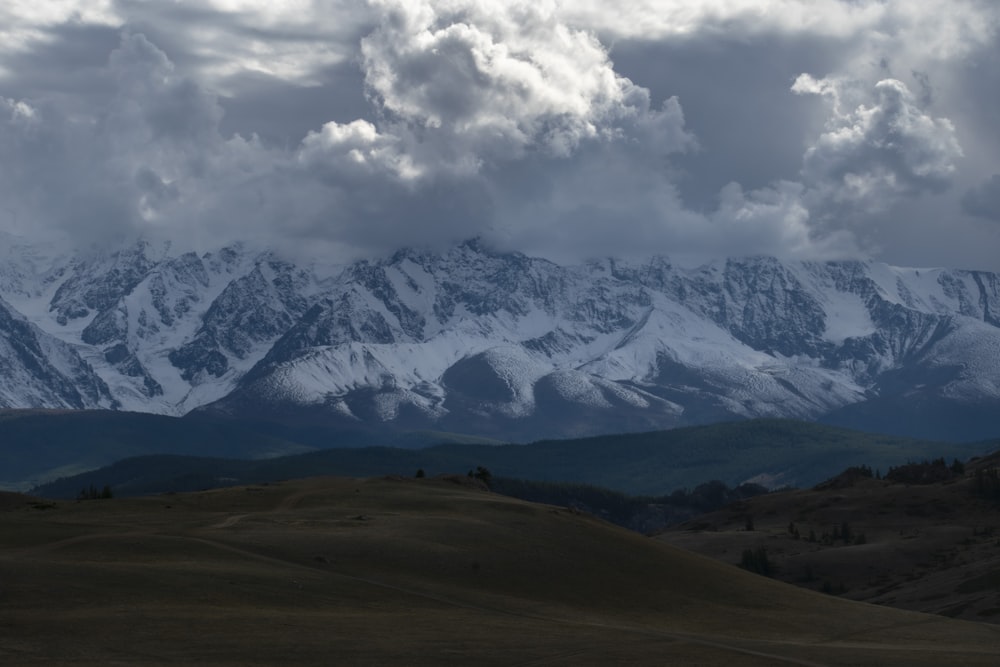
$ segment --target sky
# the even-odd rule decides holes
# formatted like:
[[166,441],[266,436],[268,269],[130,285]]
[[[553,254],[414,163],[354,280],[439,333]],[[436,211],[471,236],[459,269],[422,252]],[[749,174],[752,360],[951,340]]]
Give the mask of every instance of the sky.
[[239,240],[348,256],[385,254],[403,246],[441,247],[476,236],[500,248],[571,262],[593,257],[667,255],[681,262],[756,253],[806,260],[871,258],[903,265],[1000,270],[1000,2],[978,0],[319,0],[3,0],[0,17],[0,231],[26,236],[62,234],[81,244],[108,244],[136,236],[162,238],[195,250]]

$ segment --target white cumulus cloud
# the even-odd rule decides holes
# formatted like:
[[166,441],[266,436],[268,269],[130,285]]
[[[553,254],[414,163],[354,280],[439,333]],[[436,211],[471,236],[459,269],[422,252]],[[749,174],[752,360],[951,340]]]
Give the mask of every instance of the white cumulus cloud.
[[689,141],[675,114],[652,112],[648,91],[616,73],[603,45],[588,32],[560,23],[555,2],[467,0],[434,3],[429,0],[373,0],[382,17],[376,29],[361,41],[362,66],[370,99],[379,111],[387,132],[405,136],[410,154],[419,162],[433,163],[433,168],[468,174],[499,161],[520,159],[533,152],[568,158],[582,142],[596,140],[612,141],[633,136],[641,128],[654,133],[664,151],[682,150]]
[[818,80],[802,74],[791,88],[796,93],[826,95],[834,100],[834,111],[827,128],[805,152],[802,172],[805,183],[821,196],[840,204],[847,203],[872,207],[886,207],[895,197],[938,191],[948,187],[956,171],[956,162],[964,155],[956,137],[954,125],[947,118],[934,118],[922,110],[906,85],[895,79],[880,80],[873,88],[873,101],[844,111],[843,84],[835,80]]

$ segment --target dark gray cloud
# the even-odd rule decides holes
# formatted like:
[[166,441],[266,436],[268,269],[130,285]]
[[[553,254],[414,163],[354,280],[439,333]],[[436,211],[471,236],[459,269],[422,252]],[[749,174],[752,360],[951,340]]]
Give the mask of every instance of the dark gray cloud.
[[963,211],[970,215],[989,220],[1000,222],[1000,174],[994,174],[990,179],[985,181],[978,186],[970,189],[966,192],[961,201]]
[[725,36],[695,35],[659,41],[617,41],[610,52],[617,70],[651,91],[655,98],[676,96],[684,109],[687,129],[697,138],[699,148],[676,158],[678,184],[686,204],[698,210],[710,210],[717,206],[719,191],[731,181],[753,190],[798,173],[807,141],[821,133],[828,113],[821,101],[789,94],[789,88],[802,72],[826,72],[836,68],[844,59],[845,47],[842,41],[824,37],[776,36],[758,40],[735,39]]
[[1000,268],[1000,254],[982,250],[998,240],[977,217],[995,219],[1000,132],[992,118],[1000,66],[997,7],[977,1],[735,0],[719,3],[648,0],[616,6],[592,0],[571,3],[486,0],[209,0],[199,3],[63,0],[46,11],[25,2],[0,8],[0,146],[8,166],[0,172],[0,225],[23,232],[41,228],[71,231],[78,239],[117,238],[124,234],[161,235],[204,246],[239,238],[352,252],[381,252],[402,244],[442,244],[479,234],[504,247],[572,258],[600,254],[711,255],[758,252],[797,257],[837,257],[870,253],[901,263],[942,263]]
[[356,119],[374,120],[373,111],[364,94],[364,76],[356,62],[348,62],[329,66],[317,74],[323,79],[323,85],[306,86],[271,75],[258,72],[244,72],[227,77],[227,93],[218,99],[225,112],[220,128],[223,135],[239,134],[246,136],[258,135],[268,144],[294,149],[307,135],[330,120],[345,124]]

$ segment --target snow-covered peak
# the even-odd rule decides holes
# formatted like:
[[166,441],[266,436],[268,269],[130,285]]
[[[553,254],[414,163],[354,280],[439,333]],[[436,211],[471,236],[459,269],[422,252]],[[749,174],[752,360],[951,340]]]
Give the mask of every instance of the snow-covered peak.
[[988,360],[1000,335],[1000,280],[995,274],[937,269],[907,269],[871,262],[789,262],[767,257],[730,258],[695,267],[678,266],[663,256],[643,261],[596,260],[569,267],[518,253],[497,252],[474,240],[439,252],[406,248],[387,257],[342,264],[311,259],[304,263],[238,244],[199,254],[174,252],[167,246],[144,243],[62,260],[52,249],[24,249],[0,264],[0,294],[42,334],[75,350],[123,408],[180,414],[196,408],[267,411],[279,406],[309,409],[328,418],[486,432],[556,434],[585,432],[659,426],[752,415],[815,417],[911,391],[990,402],[1000,399]]

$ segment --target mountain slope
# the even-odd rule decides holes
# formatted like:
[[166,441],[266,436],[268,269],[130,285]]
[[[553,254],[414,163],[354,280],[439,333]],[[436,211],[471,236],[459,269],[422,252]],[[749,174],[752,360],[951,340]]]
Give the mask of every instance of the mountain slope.
[[[812,485],[846,465],[899,466],[914,458],[946,457],[964,459],[996,449],[996,442],[971,444],[944,443],[874,435],[808,423],[783,420],[753,420],[656,432],[541,442],[524,445],[437,444],[446,440],[428,441],[423,449],[402,449],[398,447],[355,447],[376,442],[356,437],[336,447],[264,460],[227,460],[172,456],[137,457],[38,487],[38,493],[55,497],[75,497],[82,487],[111,485],[118,495],[135,495],[269,481],[318,474],[362,476],[393,474],[412,477],[419,468],[430,474],[463,472],[484,466],[497,476],[534,480],[585,483],[635,494],[660,495],[711,480],[719,480],[732,487],[751,481],[771,487]],[[192,427],[191,441],[201,441],[202,456],[231,456],[198,435],[206,428],[195,420],[173,420],[170,431],[180,435]],[[0,422],[0,434],[15,442],[15,435]],[[193,447],[162,449],[172,454],[189,453]],[[220,434],[233,433],[236,426],[215,425]],[[18,455],[17,446],[6,447],[12,459]]]
[[[643,263],[602,260],[569,267],[468,242],[439,253],[405,249],[388,258],[337,266],[298,265],[271,253],[235,246],[198,256],[144,244],[66,261],[53,252],[9,258],[0,272],[0,293],[36,327],[73,347],[105,383],[114,401],[125,409],[175,414],[198,410],[237,416],[267,416],[346,427],[377,425],[392,429],[439,429],[520,440],[654,429],[737,418],[790,417],[949,440],[990,437],[1000,431],[1000,277],[982,272],[904,269],[871,262],[788,262],[766,257],[735,258],[686,269],[659,257]],[[27,396],[17,407],[55,407],[51,398]]]
[[15,312],[4,300],[0,299],[0,401],[0,408],[21,407],[27,405],[40,405],[62,408],[109,408],[119,406],[105,383],[71,346],[45,333]]
[[159,415],[103,410],[44,410],[16,411],[0,410],[0,488],[23,490],[35,485],[100,467],[127,457],[165,453],[210,456],[260,458],[298,453],[317,448],[298,441],[284,438],[229,421],[187,420]]

